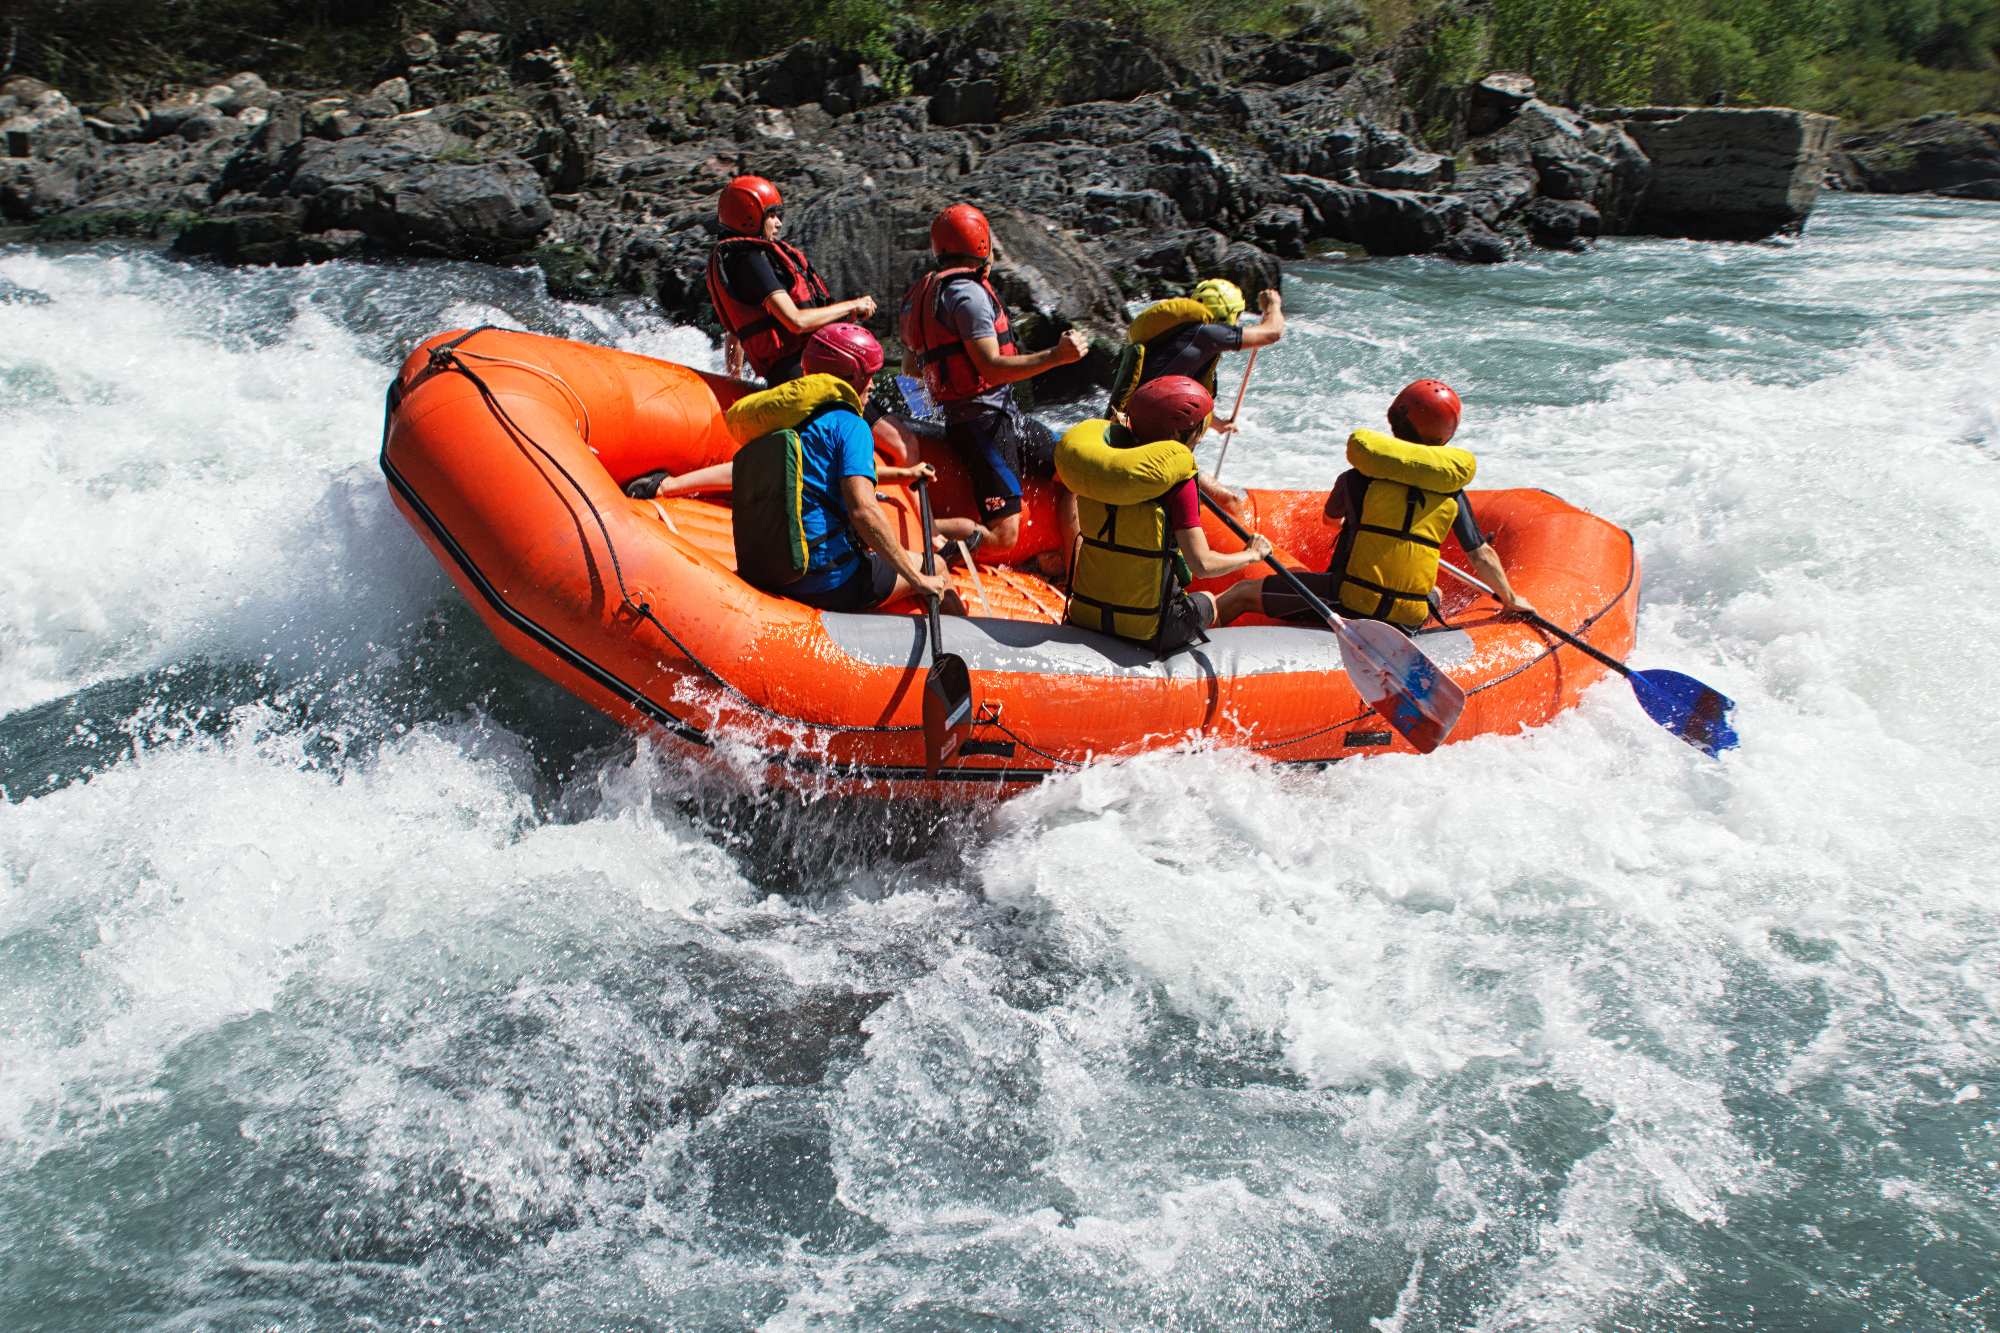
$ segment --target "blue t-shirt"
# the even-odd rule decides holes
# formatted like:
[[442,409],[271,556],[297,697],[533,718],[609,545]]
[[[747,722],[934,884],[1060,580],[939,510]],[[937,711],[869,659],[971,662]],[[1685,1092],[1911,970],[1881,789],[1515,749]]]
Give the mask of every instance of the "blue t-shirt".
[[856,574],[864,547],[848,526],[848,514],[840,479],[856,475],[876,481],[873,433],[861,415],[842,407],[831,407],[813,416],[799,430],[803,462],[802,519],[809,552],[808,573],[785,588],[786,592],[814,593],[834,589]]

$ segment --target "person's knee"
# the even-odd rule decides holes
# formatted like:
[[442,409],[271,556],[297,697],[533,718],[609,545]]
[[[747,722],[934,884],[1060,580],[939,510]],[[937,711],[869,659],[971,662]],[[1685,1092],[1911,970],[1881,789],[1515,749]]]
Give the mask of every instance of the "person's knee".
[[1262,614],[1261,580],[1242,580],[1224,590],[1218,599],[1216,609],[1217,623],[1224,625],[1243,614]]
[[1004,551],[1012,547],[1018,538],[1020,526],[1020,516],[1018,512],[986,525],[990,535],[990,545],[997,551]]

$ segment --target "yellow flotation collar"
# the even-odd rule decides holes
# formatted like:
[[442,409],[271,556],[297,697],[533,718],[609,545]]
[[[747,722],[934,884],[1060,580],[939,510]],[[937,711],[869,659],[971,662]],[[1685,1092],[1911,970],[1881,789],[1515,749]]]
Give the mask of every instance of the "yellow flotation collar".
[[1144,344],[1178,327],[1192,323],[1206,324],[1212,321],[1211,312],[1203,302],[1190,298],[1170,298],[1152,305],[1135,317],[1128,328],[1128,341],[1134,344]]
[[1130,505],[1157,498],[1174,486],[1196,475],[1195,455],[1183,444],[1171,440],[1124,448],[1114,447],[1110,441],[1111,422],[1093,419],[1085,421],[1067,431],[1058,444],[1054,462],[1059,478],[1072,493],[1110,505]]
[[1471,483],[1476,473],[1476,457],[1466,449],[1406,442],[1374,430],[1356,430],[1347,441],[1346,455],[1350,466],[1371,479],[1393,482],[1439,494],[1453,494]]
[[858,414],[863,407],[856,389],[844,379],[829,373],[807,375],[743,397],[725,411],[724,420],[731,437],[741,446],[775,431],[795,429],[816,411],[830,403],[841,402]]
[[[1122,410],[1145,377],[1146,343],[1188,326],[1212,322],[1211,313],[1205,303],[1192,298],[1170,298],[1156,303],[1140,313],[1128,326],[1128,343],[1115,374],[1110,406]],[[1212,360],[1198,380],[1212,396],[1215,391],[1215,367]]]
[[1055,461],[1059,477],[1077,496],[1080,529],[1066,622],[1162,649],[1161,637],[1169,623],[1164,613],[1182,567],[1162,496],[1196,475],[1193,452],[1173,440],[1119,448],[1112,441],[1132,441],[1131,433],[1104,420],[1088,420],[1069,430],[1058,444]]

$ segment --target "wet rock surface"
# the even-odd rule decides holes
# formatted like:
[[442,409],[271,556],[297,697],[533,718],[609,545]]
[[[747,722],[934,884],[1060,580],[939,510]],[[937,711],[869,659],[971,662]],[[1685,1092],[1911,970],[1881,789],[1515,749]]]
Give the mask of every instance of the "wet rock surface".
[[1941,112],[1910,120],[1879,130],[1844,137],[1835,153],[1830,171],[1843,189],[1879,193],[1934,193],[1948,196],[1991,199],[2000,197],[2000,121],[1974,121]]
[[1836,118],[1780,108],[1650,108],[1622,119],[1622,128],[1652,162],[1651,180],[1632,226],[1649,234],[1723,240],[1753,240],[1802,229],[1821,187],[1838,124]]
[[[1061,24],[1062,59],[1029,103],[1011,75],[1029,38],[991,15],[944,33],[904,30],[891,83],[857,53],[806,40],[750,64],[708,66],[679,95],[649,102],[585,96],[559,50],[515,51],[500,34],[470,31],[400,40],[367,90],[317,95],[274,89],[253,72],[146,104],[74,107],[60,91],[20,78],[0,88],[0,213],[55,235],[165,229],[181,253],[234,263],[296,264],[343,256],[410,254],[541,265],[557,295],[647,294],[678,319],[714,327],[703,280],[717,191],[742,172],[771,178],[786,197],[790,237],[810,253],[837,296],[874,294],[877,333],[893,335],[900,295],[928,262],[928,218],[951,201],[975,202],[994,220],[997,279],[1031,348],[1076,327],[1117,339],[1126,301],[1227,275],[1250,297],[1280,281],[1280,262],[1333,251],[1501,262],[1529,245],[1577,248],[1600,234],[1755,235],[1798,225],[1817,190],[1831,130],[1793,112],[1687,111],[1592,117],[1539,101],[1525,75],[1497,73],[1458,93],[1450,156],[1419,141],[1392,52],[1359,61],[1333,30],[1304,29],[1293,41],[1225,34],[1184,59],[1143,48],[1094,21]],[[1111,361],[1104,344],[1070,378],[1101,378]],[[1953,127],[1927,136],[1944,144],[1984,130]],[[1949,183],[1979,186],[1988,177],[1973,169]]]

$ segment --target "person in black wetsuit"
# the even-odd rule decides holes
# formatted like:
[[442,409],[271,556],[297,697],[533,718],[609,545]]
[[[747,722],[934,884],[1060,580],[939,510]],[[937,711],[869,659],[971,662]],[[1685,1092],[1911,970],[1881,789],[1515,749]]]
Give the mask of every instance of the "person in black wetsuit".
[[780,194],[768,180],[740,175],[724,188],[717,203],[718,220],[725,232],[712,249],[706,279],[713,306],[725,332],[725,362],[729,375],[739,377],[744,360],[771,386],[799,377],[801,352],[813,332],[836,323],[866,321],[877,308],[871,296],[836,303],[804,253],[780,239],[783,225]]

